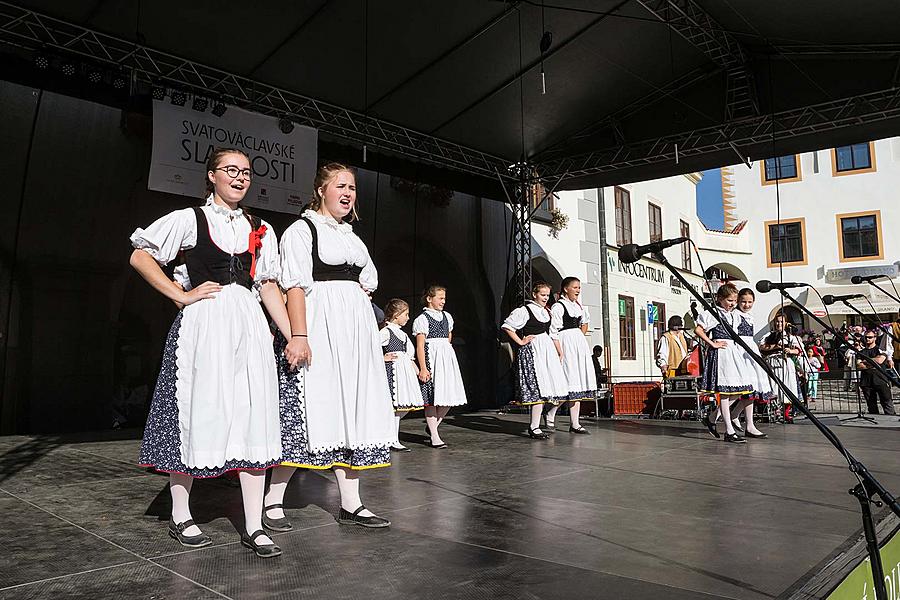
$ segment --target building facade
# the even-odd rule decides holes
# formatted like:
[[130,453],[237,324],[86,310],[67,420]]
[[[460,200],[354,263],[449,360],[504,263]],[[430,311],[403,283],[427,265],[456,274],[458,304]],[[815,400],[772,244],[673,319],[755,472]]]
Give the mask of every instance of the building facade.
[[[862,294],[862,298],[849,301],[853,307],[869,315],[877,313],[871,320],[888,321],[898,312],[898,303],[867,283],[854,285],[851,280],[854,275],[887,275],[890,279],[880,279],[878,284],[893,293],[891,283],[900,273],[900,239],[896,234],[900,225],[900,138],[892,138],[758,161],[749,168],[738,164],[723,174],[730,182],[734,197],[732,209],[736,217],[747,221],[745,226],[755,243],[748,270],[754,281],[761,279],[809,283],[822,295]],[[860,324],[864,321],[840,301],[825,307],[814,290],[795,289],[790,292],[816,315],[838,327],[843,323]],[[758,295],[755,314],[758,323],[770,320],[780,309],[801,329],[818,331],[822,328],[792,306],[782,308],[781,296],[775,292]]]

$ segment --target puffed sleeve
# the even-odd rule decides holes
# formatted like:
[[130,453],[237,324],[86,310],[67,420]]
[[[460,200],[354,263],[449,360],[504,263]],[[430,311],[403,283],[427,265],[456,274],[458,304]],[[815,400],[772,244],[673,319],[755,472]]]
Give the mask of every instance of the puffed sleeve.
[[590,314],[589,310],[587,306],[582,306],[583,312],[582,320],[582,324],[587,325],[589,325],[591,321]]
[[561,330],[563,326],[563,315],[565,309],[561,302],[555,302],[550,309],[551,315],[551,328],[556,330],[557,332]]
[[552,315],[552,312],[548,311],[548,316],[550,317],[549,322],[550,320],[550,328],[548,332],[549,337],[554,340],[558,340],[559,336],[560,328],[554,327],[554,319]]
[[360,284],[366,292],[371,293],[377,289],[378,285],[378,273],[373,261],[365,245],[361,240],[357,240],[365,253],[366,263],[363,267],[359,279]]
[[528,309],[524,305],[513,310],[503,323],[501,327],[508,330],[515,331],[520,329],[529,321]]
[[130,237],[133,248],[147,251],[160,265],[165,265],[175,258],[181,250],[195,247],[197,238],[197,232],[196,217],[192,208],[172,212],[158,219],[145,229],[137,228]]
[[453,331],[455,322],[452,316],[449,312],[444,311],[444,314],[447,320],[448,324],[448,329],[451,333]]
[[284,290],[295,288],[302,288],[308,295],[312,290],[313,285],[312,270],[312,236],[307,223],[302,220],[296,220],[283,234],[280,246],[281,271],[279,278],[279,283]]
[[426,316],[422,313],[413,322],[412,329],[413,335],[423,334],[427,335],[429,331],[429,328]]
[[697,325],[701,326],[706,331],[713,329],[719,323],[718,321],[711,311],[705,310],[698,316],[697,321]]
[[181,264],[176,266],[173,272],[173,280],[182,287],[183,290],[188,291],[192,289],[192,286],[186,264]]
[[379,334],[380,338],[381,346],[386,346],[389,342],[390,338],[390,334],[387,325],[380,330]]
[[278,248],[278,241],[277,236],[273,228],[263,220],[262,225],[266,227],[266,231],[261,239],[262,243],[257,260],[254,281],[258,283],[270,280],[278,280],[280,273],[280,258]]

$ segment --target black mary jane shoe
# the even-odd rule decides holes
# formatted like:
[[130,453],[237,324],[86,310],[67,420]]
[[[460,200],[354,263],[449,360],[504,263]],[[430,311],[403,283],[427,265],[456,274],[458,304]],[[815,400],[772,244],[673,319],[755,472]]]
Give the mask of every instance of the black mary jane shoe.
[[272,504],[274,505],[265,506],[262,515],[262,523],[265,529],[275,532],[285,532],[290,531],[294,528],[287,517],[277,518],[271,518],[266,515],[268,510],[273,509],[283,508],[283,504]]
[[736,434],[726,434],[723,438],[725,442],[731,443],[742,444],[746,443],[746,440]]
[[748,431],[744,432],[744,437],[754,439],[767,439],[768,437],[766,433],[754,434]]
[[538,429],[533,429],[529,428],[528,431],[529,437],[533,439],[544,440],[549,439],[550,434],[541,430],[538,434]]
[[256,530],[252,535],[242,534],[241,539],[241,544],[250,549],[260,558],[270,558],[282,555],[282,550],[276,544],[257,544],[255,540],[261,536],[267,535],[263,530]]
[[168,529],[169,536],[176,540],[183,546],[191,548],[198,548],[207,546],[212,544],[211,538],[202,532],[200,534],[191,536],[184,535],[184,531],[195,524],[193,520],[188,520],[177,524],[170,518]]
[[553,433],[556,429],[555,425],[555,421],[548,420],[545,413],[542,417],[544,424],[544,428],[540,428],[548,433]]
[[411,452],[410,448],[407,447],[399,444],[395,445],[396,444],[391,444],[389,449],[393,452]]
[[376,516],[360,516],[359,513],[365,510],[365,506],[361,505],[352,513],[342,508],[341,507],[337,521],[341,524],[352,525],[357,525],[369,528],[383,528],[388,527],[392,524],[389,520]]
[[717,429],[715,424],[710,421],[708,416],[706,415],[702,417],[702,422],[706,427],[710,434],[717,439],[721,437]]
[[448,447],[446,443],[437,444],[433,444],[430,440],[427,443],[428,446],[433,449],[447,449]]
[[736,422],[734,419],[732,422],[736,432],[740,435],[744,435],[744,429],[741,427],[740,422]]
[[584,426],[580,426],[579,428],[575,428],[571,426],[569,428],[569,432],[571,433],[585,435],[589,435],[590,431],[585,428]]

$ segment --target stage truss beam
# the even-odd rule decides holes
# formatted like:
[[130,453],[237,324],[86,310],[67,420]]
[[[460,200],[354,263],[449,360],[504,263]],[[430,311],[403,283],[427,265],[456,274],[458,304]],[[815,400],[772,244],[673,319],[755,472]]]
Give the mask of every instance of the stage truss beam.
[[264,83],[47,16],[5,2],[0,4],[0,42],[35,52],[41,51],[82,57],[131,71],[133,81],[153,85],[163,85],[224,102],[263,114],[288,118],[300,124],[316,128],[323,134],[360,146],[366,146],[440,167],[491,178],[498,172],[507,180],[509,161],[456,143]]

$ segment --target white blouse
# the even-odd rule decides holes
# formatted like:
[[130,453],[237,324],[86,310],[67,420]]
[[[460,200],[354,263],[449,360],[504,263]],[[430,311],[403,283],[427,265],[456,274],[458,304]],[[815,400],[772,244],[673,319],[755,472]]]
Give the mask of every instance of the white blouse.
[[[376,291],[378,284],[377,271],[362,240],[354,233],[351,225],[320,214],[311,210],[305,210],[302,216],[309,218],[314,224],[317,234],[319,259],[326,264],[333,265],[350,264],[363,268],[358,281],[366,292]],[[299,287],[309,294],[312,290],[314,285],[312,273],[312,234],[306,221],[298,219],[283,234],[281,244],[282,267],[280,281],[282,288],[286,290]]]
[[[198,234],[196,217],[191,207],[172,212],[160,218],[144,229],[137,228],[130,238],[133,247],[147,252],[161,265],[165,265],[175,259],[180,251],[196,247]],[[211,194],[201,209],[206,217],[209,227],[210,236],[217,247],[232,255],[248,251],[251,225],[241,209],[232,210],[214,203]],[[269,223],[261,220],[266,229],[256,263],[255,282],[277,279],[280,271],[277,236]],[[187,280],[186,268],[181,268],[176,274],[176,281]]]
[[563,315],[564,311],[573,317],[582,316],[582,325],[586,325],[590,323],[590,316],[587,307],[582,306],[579,302],[575,302],[571,301],[566,298],[562,298],[551,306],[551,313],[553,322],[552,327],[561,332],[563,325]]
[[381,345],[386,347],[390,340],[390,331],[405,344],[405,348],[404,353],[411,361],[415,360],[415,350],[407,334],[395,323],[388,322],[385,327],[381,329],[380,333]]
[[[716,327],[719,323],[714,314],[710,311],[706,310],[699,314],[696,320],[696,324],[702,327],[707,333]],[[715,306],[715,309],[722,320],[736,330],[740,322],[740,315],[746,314],[734,309],[728,312]]]
[[551,322],[549,334],[552,339],[558,339],[558,330],[553,324],[550,312],[545,308],[530,300],[524,305],[513,310],[503,323],[501,327],[508,330],[516,331],[522,328],[528,321],[532,313],[537,320],[543,323]]
[[425,315],[426,312],[433,319],[437,321],[441,321],[446,317],[448,325],[448,331],[452,332],[454,327],[454,320],[449,312],[436,310],[427,306],[423,311],[414,321],[412,327],[413,335],[423,334],[427,335],[429,331],[428,321]]

